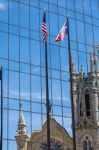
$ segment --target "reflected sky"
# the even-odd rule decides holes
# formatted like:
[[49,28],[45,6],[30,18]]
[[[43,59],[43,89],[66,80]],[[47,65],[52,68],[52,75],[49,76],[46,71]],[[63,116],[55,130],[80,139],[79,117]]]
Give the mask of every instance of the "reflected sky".
[[[20,0],[20,4],[18,0],[0,0],[0,63],[3,67],[3,119],[4,117],[3,124],[4,129],[3,132],[3,139],[4,144],[3,146],[3,150],[12,150],[16,149],[15,138],[15,133],[16,133],[19,115],[19,103],[21,102],[23,107],[25,119],[26,119],[27,130],[30,135],[33,130],[41,129],[42,125],[42,121],[46,119],[46,109],[45,102],[46,104],[45,93],[45,62],[44,45],[42,41],[42,33],[41,28],[43,13],[43,9],[46,8],[47,22],[47,27],[49,35],[47,39],[48,61],[49,90],[49,97],[52,104],[52,113],[55,118],[62,126],[64,121],[64,126],[72,137],[71,121],[71,112],[70,91],[69,78],[68,51],[68,46],[67,35],[63,41],[59,43],[55,43],[55,39],[62,26],[66,20],[66,16],[69,15],[70,40],[72,56],[74,61],[75,67],[76,72],[79,73],[81,64],[84,66],[84,70],[86,74],[90,71],[90,52],[95,51],[97,52],[96,47],[99,42],[99,1],[97,0],[43,0]],[[63,116],[63,123],[62,121],[62,115]],[[63,109],[62,104],[64,107]]]

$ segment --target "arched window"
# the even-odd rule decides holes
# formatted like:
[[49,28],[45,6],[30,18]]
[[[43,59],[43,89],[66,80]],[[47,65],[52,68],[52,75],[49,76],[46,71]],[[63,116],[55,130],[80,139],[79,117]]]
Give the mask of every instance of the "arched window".
[[87,136],[86,136],[83,142],[83,150],[93,150],[92,144],[90,138]]
[[87,89],[85,92],[85,106],[86,112],[86,116],[90,116],[90,105],[89,92]]
[[80,116],[83,116],[82,108],[81,101],[80,104]]
[[87,150],[87,142],[86,139],[83,143],[83,150]]
[[[52,150],[63,150],[63,144],[61,142],[54,139],[51,139],[50,143],[51,149]],[[47,150],[48,148],[47,142],[43,142],[42,144],[41,142],[40,149],[41,150]]]
[[81,92],[79,98],[78,96],[79,100],[79,110],[78,108],[79,112],[79,115],[80,117],[83,116],[83,112],[82,103],[82,94]]

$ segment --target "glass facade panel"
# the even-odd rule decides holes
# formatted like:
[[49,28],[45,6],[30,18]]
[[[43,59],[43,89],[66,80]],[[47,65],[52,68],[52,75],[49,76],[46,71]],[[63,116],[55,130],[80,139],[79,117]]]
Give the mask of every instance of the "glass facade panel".
[[19,4],[16,2],[12,1],[10,5],[11,5],[11,6],[9,10],[9,22],[10,24],[19,25]]
[[29,7],[25,5],[20,3],[20,7],[19,5],[20,9],[20,26],[24,27],[29,28]]
[[[81,77],[81,73],[84,72],[85,81],[90,73],[91,69],[99,72],[98,68],[99,58],[99,0],[1,0],[0,3],[0,64],[3,69],[3,76],[2,80],[3,86],[3,99],[2,97],[3,105],[3,139],[2,137],[3,149],[1,150],[17,150],[16,133],[18,129],[18,123],[21,110],[25,118],[26,130],[31,137],[35,134],[35,130],[39,131],[44,129],[46,122],[46,85],[45,46],[43,42],[42,25],[43,16],[44,8],[46,9],[46,24],[48,32],[47,40],[48,64],[48,84],[49,100],[51,104],[51,113],[50,117],[53,118],[54,122],[61,127],[62,131],[65,129],[70,137],[73,138],[72,129],[72,118],[70,88],[70,73],[69,69],[68,42],[68,35],[66,35],[63,41],[57,43],[55,40],[61,28],[67,20],[67,16],[69,16],[70,45],[70,51],[71,49],[73,75],[78,75],[75,77]],[[92,65],[90,53],[93,53],[95,59],[94,61],[95,69]],[[92,82],[88,84],[97,85],[97,78]],[[75,98],[79,89],[74,88]],[[40,141],[44,142],[44,137],[43,132],[40,136],[42,137]],[[62,135],[62,143],[65,147],[64,137]],[[79,105],[79,97],[76,98],[75,103],[78,101],[77,106]],[[52,140],[54,137],[54,130],[52,127]],[[98,112],[98,105],[95,113]],[[21,105],[22,103],[22,111],[21,109]],[[0,109],[1,111],[1,104]],[[1,92],[0,95],[1,98]]]

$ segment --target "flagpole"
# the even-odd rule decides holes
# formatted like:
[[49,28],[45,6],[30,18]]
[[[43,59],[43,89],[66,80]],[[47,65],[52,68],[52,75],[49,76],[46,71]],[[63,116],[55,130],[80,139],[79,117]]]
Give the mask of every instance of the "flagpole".
[[75,124],[74,111],[74,106],[73,93],[73,86],[72,73],[72,68],[71,57],[70,44],[70,40],[69,27],[69,19],[67,16],[67,20],[68,34],[68,47],[69,61],[69,65],[70,79],[70,94],[71,98],[72,112],[72,123],[73,137],[73,146],[74,150],[76,150],[76,142],[75,129]]
[[[48,86],[48,60],[47,57],[49,56],[47,55],[47,38],[45,42],[45,67],[46,67],[46,115],[47,115],[47,144],[48,144],[48,150],[50,150],[50,116],[49,116],[50,110],[49,109],[50,109],[50,105],[49,105],[49,86]],[[45,16],[45,22],[46,22],[46,16]],[[46,10],[44,9],[44,14]],[[46,15],[46,14],[45,14]]]
[[45,58],[46,72],[46,106],[47,120],[47,138],[48,150],[50,150],[50,122],[49,109],[49,97],[48,84],[48,66],[47,53],[47,40],[45,43]]
[[1,135],[0,144],[0,150],[2,150],[2,146],[3,134],[3,107],[2,94],[2,66],[0,69],[0,74],[1,86],[1,133],[0,137]]

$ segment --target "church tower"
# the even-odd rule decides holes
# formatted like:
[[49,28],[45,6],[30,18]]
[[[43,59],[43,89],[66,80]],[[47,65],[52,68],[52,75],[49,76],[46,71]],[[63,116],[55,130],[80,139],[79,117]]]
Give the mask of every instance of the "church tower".
[[94,53],[91,53],[90,56],[90,70],[88,74],[86,76],[83,70],[83,66],[81,66],[81,69],[79,74],[76,74],[74,70],[74,65],[72,60],[72,70],[73,88],[74,107],[75,121],[76,139],[77,150],[99,150],[99,76],[98,61]]
[[27,142],[29,141],[29,137],[26,131],[26,125],[23,113],[21,104],[20,106],[20,112],[18,125],[18,129],[15,136],[17,144],[17,150],[27,150]]

